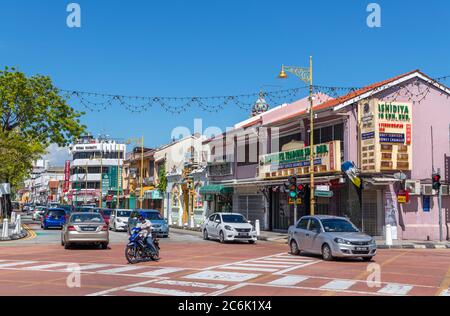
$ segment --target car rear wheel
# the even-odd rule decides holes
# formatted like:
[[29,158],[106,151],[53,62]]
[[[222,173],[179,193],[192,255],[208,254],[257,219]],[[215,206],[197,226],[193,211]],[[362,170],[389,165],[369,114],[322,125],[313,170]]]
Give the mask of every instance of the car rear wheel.
[[203,234],[203,239],[205,240],[209,240],[209,238],[208,233],[206,229],[204,229]]
[[70,246],[70,244],[66,242],[64,245],[65,250],[66,249],[70,249],[71,244]]
[[225,243],[225,239],[223,231],[220,231],[219,235],[219,239],[220,243]]
[[294,240],[292,240],[290,244],[290,251],[292,255],[298,255],[300,254],[300,250],[296,241]]
[[328,244],[324,244],[322,248],[322,254],[323,260],[328,261],[332,261],[333,259],[333,258],[330,246]]

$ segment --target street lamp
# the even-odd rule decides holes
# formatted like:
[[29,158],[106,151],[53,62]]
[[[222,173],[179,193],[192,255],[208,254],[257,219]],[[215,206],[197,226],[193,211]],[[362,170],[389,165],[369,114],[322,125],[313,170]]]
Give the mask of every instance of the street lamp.
[[143,194],[144,196],[143,187],[143,177],[144,157],[144,136],[142,136],[141,139],[132,138],[128,140],[124,143],[129,144],[130,144],[133,142],[140,146],[141,148],[141,159],[140,178],[140,196],[139,201],[140,209],[142,209],[143,201]]
[[298,67],[294,66],[286,66],[282,65],[281,71],[278,77],[280,79],[287,79],[288,77],[287,72],[292,73],[305,83],[309,84],[310,88],[310,92],[309,97],[310,105],[309,109],[310,115],[310,165],[309,169],[310,173],[310,212],[313,216],[315,207],[314,202],[314,122],[313,99],[313,75],[312,60],[312,56],[310,56],[310,64],[309,68]]

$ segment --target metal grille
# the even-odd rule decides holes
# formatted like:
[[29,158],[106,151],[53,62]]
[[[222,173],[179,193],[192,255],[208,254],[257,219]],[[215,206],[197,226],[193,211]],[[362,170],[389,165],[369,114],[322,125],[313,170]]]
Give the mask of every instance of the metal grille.
[[364,232],[372,236],[380,235],[380,230],[378,226],[377,219],[377,191],[373,190],[363,190],[362,197],[362,212],[363,232]]
[[264,205],[263,196],[259,195],[239,195],[237,200],[238,204],[237,208],[235,211],[243,214],[246,218],[254,223],[257,220],[261,221],[259,226],[264,227],[265,223],[264,222]]

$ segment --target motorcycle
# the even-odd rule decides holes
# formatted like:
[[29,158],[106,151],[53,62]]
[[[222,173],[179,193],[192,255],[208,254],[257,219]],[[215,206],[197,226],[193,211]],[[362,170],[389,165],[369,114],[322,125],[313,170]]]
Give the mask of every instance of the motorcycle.
[[139,234],[141,229],[136,227],[132,229],[129,239],[129,242],[126,247],[125,252],[125,256],[127,260],[130,264],[135,264],[141,262],[155,261],[159,260],[159,249],[160,251],[159,241],[157,238],[156,234],[152,234],[152,236],[147,238],[153,238],[153,242],[155,247],[155,253],[148,249],[147,244],[144,238]]

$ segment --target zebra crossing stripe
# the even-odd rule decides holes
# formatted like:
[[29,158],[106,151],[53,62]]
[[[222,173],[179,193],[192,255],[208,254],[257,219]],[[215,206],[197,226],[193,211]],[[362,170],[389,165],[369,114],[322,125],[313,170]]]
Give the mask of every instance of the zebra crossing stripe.
[[21,265],[32,264],[37,262],[33,261],[22,261],[20,262],[12,262],[1,264],[0,263],[0,268],[6,268],[13,267]]
[[132,270],[140,269],[143,267],[135,266],[125,266],[123,267],[116,268],[110,269],[97,271],[97,273],[106,274],[117,274],[123,272],[131,271]]
[[346,290],[348,289],[356,283],[356,281],[348,280],[334,280],[320,287],[320,289],[331,290]]
[[273,281],[272,281],[266,284],[273,285],[288,286],[292,286],[296,285],[301,282],[308,279],[308,277],[304,276],[286,276]]
[[71,265],[71,263],[55,263],[51,264],[41,265],[29,267],[22,268],[25,270],[33,270],[31,271],[40,270],[50,270],[54,268]]
[[282,261],[264,260],[259,260],[257,261],[253,261],[254,263],[271,264],[280,264],[287,265],[291,266],[301,264],[301,262],[295,262],[289,261],[291,262],[286,261]]
[[392,283],[385,286],[385,287],[378,291],[378,293],[383,294],[402,295],[406,295],[412,288],[413,287],[408,285],[392,284]]
[[159,295],[180,296],[202,296],[206,294],[207,293],[201,292],[192,292],[184,291],[169,289],[156,288],[146,287],[136,287],[128,289],[124,291],[136,293],[155,294]]
[[291,265],[279,264],[271,264],[249,263],[239,263],[235,265],[241,266],[258,267],[278,268],[282,268],[291,267]]
[[189,279],[212,280],[224,281],[233,282],[243,282],[260,276],[260,274],[248,273],[227,272],[223,271],[216,271],[207,270],[185,276],[182,278]]
[[171,273],[178,272],[184,270],[183,268],[162,268],[160,269],[159,269],[147,272],[140,273],[137,275],[142,276],[159,276]]
[[274,272],[279,270],[280,269],[266,268],[246,267],[241,267],[236,264],[232,266],[223,266],[222,269],[240,270],[254,271],[269,272]]
[[191,287],[195,287],[213,289],[223,289],[227,287],[227,285],[222,284],[208,283],[196,282],[184,281],[166,280],[162,280],[164,281],[159,281],[154,284],[168,285],[177,286]]
[[[79,268],[80,271],[93,270],[91,269],[104,268],[112,265],[109,264],[90,264],[86,265],[80,265]],[[62,271],[71,271],[71,273],[74,269],[69,264],[69,266],[63,269],[60,270]],[[75,268],[75,265],[74,266]]]

